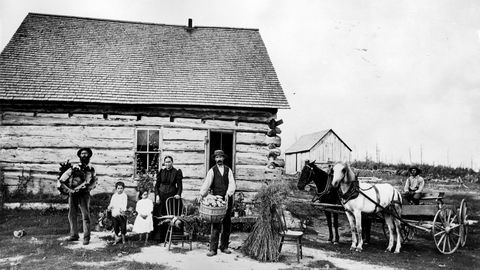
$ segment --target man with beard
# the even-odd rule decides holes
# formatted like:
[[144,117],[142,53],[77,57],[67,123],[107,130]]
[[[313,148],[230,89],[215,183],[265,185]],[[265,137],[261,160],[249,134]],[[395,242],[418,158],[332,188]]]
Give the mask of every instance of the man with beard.
[[68,217],[70,225],[70,236],[67,241],[78,241],[79,239],[77,220],[77,206],[79,206],[81,211],[83,223],[83,245],[88,245],[90,240],[90,205],[89,207],[90,199],[90,191],[95,187],[97,180],[94,168],[90,164],[90,159],[93,153],[90,148],[82,148],[76,153],[80,160],[80,164],[75,165],[63,173],[59,180],[62,184],[69,194],[69,212]]
[[204,182],[200,190],[200,199],[206,196],[211,189],[213,195],[219,195],[228,200],[228,204],[227,211],[222,223],[212,223],[212,230],[210,240],[210,250],[207,254],[209,257],[217,254],[220,232],[222,230],[220,242],[220,251],[229,255],[231,252],[228,248],[230,232],[231,230],[231,216],[233,201],[233,197],[236,187],[232,171],[228,166],[224,165],[224,161],[226,157],[223,150],[215,150],[213,156],[217,164],[208,171]]

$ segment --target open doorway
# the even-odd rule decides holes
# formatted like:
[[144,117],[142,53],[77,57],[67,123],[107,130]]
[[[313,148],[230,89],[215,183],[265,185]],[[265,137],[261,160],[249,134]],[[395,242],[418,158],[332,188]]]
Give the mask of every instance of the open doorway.
[[215,150],[223,150],[227,156],[224,162],[224,164],[231,168],[234,172],[233,163],[234,136],[233,132],[228,132],[210,131],[209,149],[208,164],[209,165],[208,169],[215,165],[215,160],[212,156]]

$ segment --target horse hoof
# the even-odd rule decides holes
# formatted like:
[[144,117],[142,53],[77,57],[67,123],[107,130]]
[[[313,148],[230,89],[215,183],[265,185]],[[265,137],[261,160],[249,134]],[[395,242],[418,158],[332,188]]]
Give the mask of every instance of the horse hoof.
[[362,252],[363,249],[361,248],[356,248],[357,253],[358,252]]
[[335,245],[339,245],[339,241],[336,241],[332,243]]
[[350,247],[351,252],[352,251],[357,249],[354,247]]
[[391,250],[387,248],[385,251],[386,252],[391,252]]
[[393,253],[398,254],[400,253],[400,251],[396,251]]

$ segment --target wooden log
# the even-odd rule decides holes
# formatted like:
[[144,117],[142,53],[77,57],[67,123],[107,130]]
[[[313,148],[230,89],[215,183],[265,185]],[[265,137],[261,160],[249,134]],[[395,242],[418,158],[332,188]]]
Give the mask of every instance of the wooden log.
[[272,144],[276,146],[276,147],[280,147],[281,145],[281,138],[278,136],[274,136],[272,137],[265,137],[265,142],[267,145]]
[[[12,103],[0,101],[0,107],[8,114],[33,116],[33,112],[44,113],[83,113],[87,112],[95,114],[114,114],[135,115],[161,117],[167,117],[171,116],[175,117],[188,118],[213,119],[230,120],[249,122],[267,123],[272,118],[276,118],[276,110],[252,109],[236,109],[229,107],[221,108],[217,107],[213,108],[195,107],[185,108],[185,106],[151,105],[141,104],[143,105],[120,105],[98,104],[85,104],[79,105],[62,103],[60,107],[58,102],[25,102],[12,104]],[[28,108],[32,112],[26,112],[24,108]]]
[[[236,122],[231,120],[232,121],[218,120],[204,120],[204,124],[210,127],[210,128],[225,129],[231,130],[232,129],[236,129],[237,127]],[[249,127],[248,125],[247,127]]]
[[281,129],[277,127],[273,128],[275,129],[269,129],[267,132],[267,136],[270,137],[276,136],[277,134],[281,134]]
[[254,123],[242,122],[238,122],[238,125],[236,125],[240,128],[247,128],[253,130],[257,130],[257,132],[261,133],[266,132],[269,130],[268,125],[265,123]]
[[236,172],[235,176],[237,180],[257,180],[261,181],[266,179],[266,167],[262,165],[245,165],[238,164],[235,168]]
[[174,122],[178,123],[187,124],[193,124],[198,125],[203,124],[201,119],[196,117],[189,118],[175,117],[174,118]]
[[237,143],[236,146],[236,152],[239,153],[241,152],[246,153],[255,153],[266,156],[267,157],[269,152],[268,148],[264,145],[246,144]]
[[241,180],[237,180],[236,183],[236,191],[239,192],[258,192],[262,187],[266,185],[264,181],[253,181]]
[[173,141],[163,140],[162,149],[165,151],[205,151],[206,146],[204,141]]
[[266,166],[268,161],[266,156],[264,155],[253,153],[243,153],[239,152],[241,153],[236,153],[236,164],[241,165],[261,165]]
[[274,163],[276,167],[283,167],[281,168],[285,167],[285,160],[278,158],[277,158],[272,162]]
[[170,124],[170,117],[162,117],[148,116],[144,116],[142,115],[140,120],[136,122],[136,125],[151,125],[155,126],[167,124]]
[[[55,149],[47,148],[19,148],[17,149],[0,149],[0,162],[11,163],[17,162],[18,163],[40,163],[55,164],[69,160],[73,161],[79,159],[76,155],[78,148]],[[93,155],[91,159],[91,163],[104,164],[110,164],[114,165],[119,164],[133,164],[134,158],[134,154],[132,150],[99,150],[93,149]]]
[[206,175],[206,171],[205,166],[204,164],[196,164],[192,165],[184,165],[174,166],[178,169],[181,169],[184,177],[193,178],[203,179]]
[[205,139],[207,135],[207,131],[205,130],[196,130],[184,128],[165,128],[162,130],[163,134],[163,139],[164,141],[168,140],[173,141],[171,140],[184,141],[188,140],[191,141],[205,141]]
[[263,133],[251,133],[241,132],[237,132],[236,135],[236,143],[243,144],[250,144],[263,145],[267,145],[265,141],[266,137],[267,136]]
[[0,137],[7,136],[36,136],[68,137],[73,136],[79,138],[117,139],[130,140],[134,137],[134,129],[131,127],[94,127],[72,126],[41,126],[37,125],[27,126],[4,126],[0,130]]
[[[37,173],[47,174],[52,175],[57,175],[59,171],[59,164],[51,163],[52,164],[32,163],[0,163],[0,167],[5,171],[21,173],[22,169],[25,172],[31,171]],[[95,169],[97,176],[124,177],[134,177],[134,168],[133,164],[123,165],[125,164],[115,164],[111,165],[99,164],[91,164]],[[73,161],[70,163],[75,164]]]
[[205,152],[194,152],[174,151],[166,151],[162,152],[162,158],[168,155],[173,157],[174,161],[174,164],[178,165],[180,168],[180,165],[197,164],[204,164],[205,162]]
[[11,148],[75,148],[88,147],[94,149],[107,149],[111,148],[116,149],[134,149],[134,144],[132,138],[126,139],[121,139],[117,138],[113,139],[95,138],[91,138],[85,137],[80,134],[72,135],[70,136],[4,136],[0,137],[0,144],[4,149]]
[[268,157],[273,157],[275,158],[281,155],[281,150],[278,148],[274,148],[276,149],[269,149]]
[[190,179],[184,179],[182,183],[183,185],[183,190],[186,191],[195,191],[199,192],[200,189],[204,181],[204,179],[202,178],[194,178]]
[[108,117],[105,120],[102,113],[101,115],[95,114],[90,117],[86,117],[86,114],[79,117],[75,115],[69,118],[58,114],[43,114],[35,116],[17,115],[13,115],[6,113],[2,120],[2,125],[19,126],[29,126],[33,125],[38,126],[70,126],[93,127],[107,126],[114,127],[157,127],[161,126],[175,128],[187,128],[204,130],[213,129],[220,129],[235,130],[243,132],[255,132],[264,131],[264,129],[259,130],[257,127],[245,124],[241,126],[226,124],[227,122],[236,123],[233,121],[222,121],[226,123],[220,125],[219,122],[212,122],[212,124],[203,123],[200,118],[176,118],[175,122],[170,122],[170,117],[153,117],[141,116],[141,120],[136,120],[137,116],[113,117]]

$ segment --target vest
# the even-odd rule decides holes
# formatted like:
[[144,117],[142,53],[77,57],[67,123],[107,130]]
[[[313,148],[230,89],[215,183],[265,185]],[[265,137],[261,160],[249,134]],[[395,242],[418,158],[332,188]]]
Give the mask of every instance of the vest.
[[226,166],[224,164],[224,172],[223,177],[221,174],[218,168],[218,166],[214,166],[212,169],[214,173],[212,184],[210,188],[211,188],[213,195],[220,195],[224,197],[225,197],[228,188],[229,182],[229,177],[228,179],[229,171],[230,169]]

